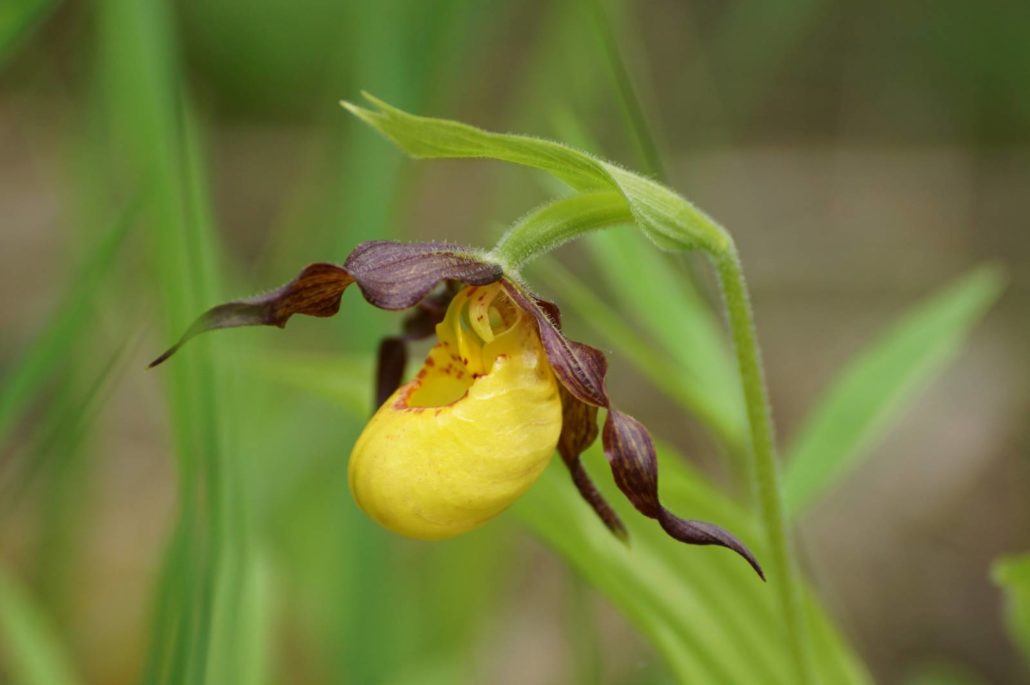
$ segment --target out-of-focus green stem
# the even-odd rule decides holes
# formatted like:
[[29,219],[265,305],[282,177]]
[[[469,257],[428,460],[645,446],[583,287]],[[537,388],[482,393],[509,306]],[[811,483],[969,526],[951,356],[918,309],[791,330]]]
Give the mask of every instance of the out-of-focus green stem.
[[772,561],[767,575],[778,594],[788,632],[787,637],[796,666],[798,684],[805,685],[814,682],[814,673],[801,604],[799,576],[787,527],[774,440],[774,432],[760,352],[754,327],[752,309],[740,261],[733,243],[724,255],[712,255],[720,281],[744,394],[752,445],[753,471],[757,486],[761,517],[765,525]]

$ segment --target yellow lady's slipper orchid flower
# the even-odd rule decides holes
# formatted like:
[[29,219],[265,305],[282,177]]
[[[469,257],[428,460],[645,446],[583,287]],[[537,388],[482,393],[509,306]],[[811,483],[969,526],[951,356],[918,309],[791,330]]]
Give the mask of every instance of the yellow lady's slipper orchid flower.
[[[659,501],[657,457],[651,436],[640,422],[612,406],[605,384],[607,361],[601,351],[563,336],[558,307],[527,292],[522,285],[504,276],[503,269],[465,246],[437,243],[406,244],[376,240],[357,246],[342,266],[325,263],[310,264],[293,281],[263,296],[219,305],[202,315],[176,344],[150,365],[162,363],[193,335],[213,329],[251,325],[284,326],[293,313],[323,317],[337,314],[344,289],[355,282],[369,303],[387,310],[415,309],[405,322],[402,335],[384,340],[379,350],[376,397],[379,408],[352,449],[349,471],[351,492],[361,508],[386,528],[410,537],[428,539],[454,536],[478,526],[500,513],[534,483],[557,448],[579,492],[613,534],[626,538],[625,526],[591,481],[579,457],[598,437],[598,409],[607,410],[600,437],[617,486],[641,514],[657,521],[670,536],[685,543],[728,547],[743,556],[761,577],[763,571],[750,551],[730,533],[710,523],[679,518]],[[414,380],[402,384],[408,342],[431,336],[435,330],[437,341]]]
[[500,513],[536,481],[554,453],[562,426],[562,407],[557,383],[537,334],[535,322],[514,305],[499,284],[464,289],[451,301],[444,321],[436,326],[437,341],[414,380],[398,388],[372,417],[354,447],[350,457],[349,478],[351,491],[360,508],[385,527],[409,537],[427,539],[451,537],[476,527]]

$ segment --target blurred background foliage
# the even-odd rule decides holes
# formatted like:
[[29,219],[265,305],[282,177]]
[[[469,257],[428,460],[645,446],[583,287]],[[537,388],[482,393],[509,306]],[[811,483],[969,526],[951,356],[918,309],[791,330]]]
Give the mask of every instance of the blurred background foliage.
[[[810,589],[807,614],[823,682],[978,683],[1027,681],[1030,522],[1027,189],[1030,184],[1030,5],[1024,2],[853,3],[824,0],[719,3],[562,0],[557,2],[193,0],[5,0],[0,6],[0,283],[6,304],[0,339],[0,683],[592,683],[791,682],[775,601],[728,552],[678,546],[630,514],[634,544],[629,550],[609,539],[556,466],[510,513],[462,539],[430,544],[399,540],[364,519],[346,492],[346,457],[371,403],[369,351],[398,321],[348,295],[338,319],[291,321],[289,332],[237,331],[199,340],[168,368],[146,374],[144,364],[206,306],[285,282],[310,260],[342,260],[353,245],[368,238],[447,239],[485,246],[555,188],[533,173],[484,162],[411,163],[335,104],[365,89],[410,111],[562,139],[663,179],[719,219],[736,236],[750,278],[785,461],[785,491]],[[709,271],[694,258],[663,256],[625,228],[562,250],[529,274],[541,291],[564,302],[570,332],[611,352],[613,395],[662,439],[662,494],[678,512],[723,523],[762,551],[761,532],[750,513],[740,397]],[[610,484],[599,452],[586,457],[597,481]]]

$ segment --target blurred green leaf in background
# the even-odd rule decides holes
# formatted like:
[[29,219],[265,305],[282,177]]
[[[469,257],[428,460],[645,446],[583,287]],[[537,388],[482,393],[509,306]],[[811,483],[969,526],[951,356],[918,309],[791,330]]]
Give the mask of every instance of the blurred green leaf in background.
[[[346,297],[338,319],[292,321],[288,331],[234,331],[199,341],[167,368],[145,373],[146,360],[207,306],[279,283],[309,261],[338,261],[359,241],[372,238],[460,241],[485,247],[556,186],[495,164],[411,164],[335,103],[368,89],[407,111],[552,137],[619,161],[608,172],[636,189],[653,179],[685,193],[734,231],[750,273],[777,413],[789,427],[783,495],[796,524],[824,524],[864,562],[845,572],[805,569],[803,605],[822,682],[1014,682],[1027,674],[1025,558],[1011,556],[993,566],[1013,644],[1006,644],[985,568],[1005,549],[1025,549],[1028,481],[1015,458],[1025,441],[1025,149],[1029,141],[1027,3],[1008,0],[989,10],[949,0],[928,13],[890,3],[795,2],[777,6],[601,0],[546,2],[220,2],[7,0],[0,3],[0,282],[6,305],[0,338],[0,682],[30,685],[77,683],[605,683],[609,685],[728,682],[791,683],[791,665],[774,596],[725,550],[677,547],[618,503],[634,540],[628,548],[611,539],[556,464],[509,513],[474,534],[434,545],[397,539],[363,517],[346,491],[347,453],[372,408],[370,351],[400,322]],[[613,386],[660,438],[661,494],[672,508],[726,525],[767,556],[747,486],[748,428],[730,344],[708,272],[621,225],[563,249],[527,270],[528,280],[562,302],[569,332],[610,352]],[[912,415],[942,410],[940,377],[969,379],[962,422],[942,413],[933,425],[981,468],[951,491],[925,493],[881,538],[885,547],[855,549],[853,522],[886,510],[881,493],[849,490],[861,469],[890,467],[891,429],[920,430]],[[828,330],[853,317],[871,324],[840,371],[828,369]],[[604,493],[620,503],[599,449],[583,458]],[[591,185],[598,170],[563,157],[554,170]],[[972,501],[980,534],[953,540],[940,531],[962,526]],[[979,334],[971,336],[1009,278],[1007,295]],[[961,458],[941,453],[942,471]]]
[[14,681],[28,685],[73,685],[78,682],[68,656],[40,608],[34,605],[32,598],[5,571],[0,571],[0,649],[11,671],[9,675]]
[[906,402],[921,387],[941,371],[958,353],[963,339],[1001,292],[1004,279],[996,268],[984,267],[965,276],[933,297],[904,314],[896,324],[849,363],[810,414],[786,455],[787,463],[784,485],[788,509],[796,516],[855,467],[856,460],[869,453],[869,447],[891,422],[897,420]]
[[18,46],[22,42],[28,40],[33,30],[46,19],[59,3],[58,0],[11,0],[0,6],[0,66],[2,66],[7,58]]
[[1030,554],[1015,555],[1001,559],[995,563],[991,570],[993,580],[1004,592],[1004,613],[1006,624],[1012,639],[1020,649],[1030,669]]

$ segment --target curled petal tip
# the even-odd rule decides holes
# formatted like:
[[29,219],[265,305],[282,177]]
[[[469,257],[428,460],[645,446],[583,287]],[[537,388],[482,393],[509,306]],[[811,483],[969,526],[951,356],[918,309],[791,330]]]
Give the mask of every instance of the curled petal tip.
[[166,361],[169,358],[177,351],[181,344],[177,343],[157,357],[147,365],[147,369],[152,369]]
[[681,519],[663,508],[658,517],[659,523],[668,534],[676,539],[689,544],[721,546],[732,550],[745,559],[764,582],[766,578],[763,569],[752,552],[736,537],[721,527],[702,521]]
[[746,554],[742,553],[750,565],[759,577],[762,582],[768,582],[763,569],[760,564],[754,556],[745,548]]

